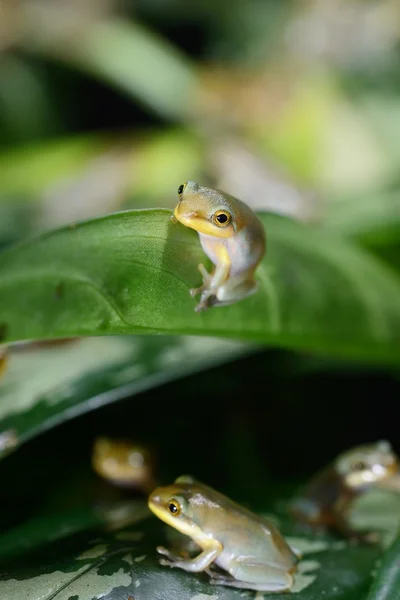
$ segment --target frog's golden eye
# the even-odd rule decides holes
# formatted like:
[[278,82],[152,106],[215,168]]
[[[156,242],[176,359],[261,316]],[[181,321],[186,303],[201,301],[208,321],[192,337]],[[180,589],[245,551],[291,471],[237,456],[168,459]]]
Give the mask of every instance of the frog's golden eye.
[[179,513],[180,515],[182,509],[180,503],[175,499],[171,499],[170,501],[169,499],[168,506],[169,512],[174,516],[179,516]]
[[181,196],[187,184],[187,182],[184,182],[186,183],[180,185],[178,189],[178,195]]
[[366,469],[366,464],[362,461],[355,461],[351,466],[352,471],[358,472]]
[[232,219],[231,215],[228,211],[220,210],[215,212],[212,218],[213,219],[213,223],[219,227],[225,227],[230,224],[230,223]]

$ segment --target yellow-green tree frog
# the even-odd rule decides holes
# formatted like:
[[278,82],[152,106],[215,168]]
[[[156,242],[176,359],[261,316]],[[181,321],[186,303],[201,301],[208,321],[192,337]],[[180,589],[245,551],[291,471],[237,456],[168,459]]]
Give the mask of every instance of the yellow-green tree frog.
[[[276,527],[269,521],[251,512],[220,493],[189,476],[180,476],[172,485],[156,488],[149,497],[149,507],[157,517],[180,532],[190,537],[199,547],[200,553],[196,557],[187,559],[177,555],[163,547],[158,547],[157,551],[164,556],[159,562],[164,565],[179,568],[191,572],[208,572],[211,584],[254,590],[274,592],[289,590],[292,586],[299,556],[297,552],[290,547]],[[227,573],[220,573],[213,569],[215,565]]]
[[198,232],[201,245],[205,253],[215,266],[214,272],[210,275],[201,263],[198,267],[203,278],[203,284],[198,288],[190,289],[191,296],[201,295],[200,300],[195,309],[197,313],[213,306],[224,306],[241,300],[256,292],[258,284],[253,274],[265,253],[266,241],[264,228],[255,213],[243,202],[221,191],[202,186],[190,180],[178,187],[179,202],[174,211],[172,219]]
[[375,532],[358,532],[352,528],[349,518],[352,507],[356,499],[374,487],[395,490],[399,485],[399,459],[393,451],[389,442],[383,440],[372,444],[367,444],[353,448],[338,456],[334,462],[319,472],[299,494],[291,504],[290,511],[299,521],[316,528],[324,527],[335,530],[348,537],[361,541],[377,541],[378,537]]

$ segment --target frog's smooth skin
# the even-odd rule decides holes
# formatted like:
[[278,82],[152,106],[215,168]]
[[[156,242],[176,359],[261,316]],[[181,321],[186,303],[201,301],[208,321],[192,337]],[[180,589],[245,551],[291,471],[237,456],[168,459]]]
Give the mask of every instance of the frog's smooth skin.
[[[289,590],[292,586],[299,556],[289,546],[278,530],[272,523],[242,507],[220,493],[188,476],[181,476],[170,486],[156,488],[151,494],[148,501],[149,507],[157,517],[183,534],[187,535],[199,546],[201,551],[196,557],[185,559],[162,547],[158,547],[157,551],[164,556],[159,562],[164,565],[179,568],[191,572],[206,572],[210,575],[212,584],[269,592],[281,592]],[[213,569],[215,565],[227,573],[222,575]]]
[[266,243],[264,228],[254,212],[243,202],[221,191],[201,186],[191,180],[178,187],[179,202],[174,211],[172,219],[198,232],[201,245],[205,253],[216,267],[210,275],[201,263],[198,268],[203,278],[203,284],[198,288],[190,289],[191,296],[201,294],[199,302],[195,309],[197,313],[214,306],[223,306],[237,302],[256,292],[257,286],[254,273],[265,253]]
[[128,440],[113,439],[106,437],[99,437],[94,442],[92,452],[92,466],[95,472],[108,482],[119,487],[131,488],[142,492],[148,494],[155,485],[153,475],[153,462],[149,451],[145,448]]
[[354,531],[349,522],[349,515],[355,499],[366,493],[373,487],[400,491],[399,482],[400,467],[398,458],[393,451],[389,442],[385,441],[378,441],[377,443],[359,446],[349,450],[342,454],[330,465],[317,474],[294,501],[290,508],[292,514],[300,521],[316,528],[325,527],[335,530],[352,539],[362,541],[379,541],[376,532],[362,532]]

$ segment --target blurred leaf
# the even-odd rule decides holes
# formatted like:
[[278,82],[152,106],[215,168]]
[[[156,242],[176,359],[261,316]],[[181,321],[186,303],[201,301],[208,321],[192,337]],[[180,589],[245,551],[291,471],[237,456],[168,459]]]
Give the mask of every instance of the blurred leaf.
[[[195,113],[194,108],[198,100],[198,83],[196,74],[191,62],[174,47],[153,32],[132,21],[111,19],[89,23],[83,28],[78,28],[73,34],[67,32],[54,39],[51,30],[31,31],[25,47],[45,55],[52,60],[57,59],[96,76],[137,99],[164,117],[179,121],[191,118]],[[72,44],[69,35],[74,39]]]
[[199,283],[197,264],[205,260],[196,233],[180,225],[172,225],[169,219],[170,211],[160,210],[125,211],[48,233],[0,254],[0,326],[4,343],[15,340],[130,333],[180,333],[228,337],[360,358],[394,361],[399,359],[400,305],[400,283],[393,272],[370,255],[345,241],[277,216],[261,215],[269,240],[269,250],[258,272],[260,292],[245,300],[224,308],[215,308],[200,314],[194,312],[195,301],[189,297],[189,288]]
[[0,454],[9,452],[33,437],[74,417],[120,399],[213,365],[219,364],[250,351],[250,346],[227,340],[186,337],[123,336],[119,337],[91,338],[69,341],[55,347],[51,345],[11,352],[8,359],[8,368],[0,384]]
[[7,244],[18,241],[23,237],[33,234],[32,227],[32,221],[36,218],[37,214],[36,207],[32,205],[27,206],[25,202],[15,198],[5,197],[0,193],[0,245]]
[[31,144],[18,148],[10,149],[0,154],[0,202],[8,199],[6,194],[17,195],[22,198],[31,199],[36,195],[44,192],[47,188],[76,174],[93,158],[104,148],[105,140],[98,136],[79,136],[79,137],[36,144]]
[[329,123],[329,118],[336,100],[336,92],[331,82],[325,78],[313,75],[308,81],[303,76],[295,78],[291,88],[285,91],[286,95],[278,114],[278,118],[272,113],[271,121],[266,128],[257,126],[253,132],[256,138],[261,138],[267,151],[280,159],[293,175],[309,183],[314,182],[321,167],[321,152]]
[[398,600],[400,588],[400,535],[390,548],[386,553],[380,564],[374,583],[368,596],[368,600]]
[[[35,232],[62,225],[73,219],[85,219],[115,210],[124,205],[128,208],[144,208],[154,206],[169,206],[172,196],[165,190],[176,190],[181,181],[186,180],[189,172],[193,179],[199,179],[203,172],[200,166],[203,152],[203,141],[194,133],[180,127],[161,130],[127,132],[122,135],[87,135],[60,139],[13,149],[0,154],[0,240],[3,229],[9,231],[9,214],[14,214],[16,201],[23,220],[30,221],[30,231]],[[27,205],[29,200],[34,202],[37,213],[34,217]]]
[[[199,137],[189,130],[183,128],[170,128],[166,130],[154,131],[149,135],[143,137],[135,155],[134,176],[130,188],[130,192],[135,195],[140,203],[140,208],[150,207],[155,205],[165,207],[171,202],[171,195],[168,190],[175,191],[182,181],[188,179],[188,172],[193,180],[199,180],[203,174],[202,165],[203,144]],[[127,200],[129,204],[133,208],[131,200]],[[143,198],[149,201],[144,203]]]
[[373,191],[378,193],[390,177],[397,173],[397,162],[372,126],[368,118],[362,111],[358,103],[350,103],[343,95],[336,98],[336,103],[331,102],[331,112],[319,150],[320,154],[316,159],[315,164],[316,183],[319,188],[323,187],[327,194],[367,194]]
[[[392,158],[397,164],[400,157],[400,98],[397,87],[396,93],[385,93],[377,87],[363,94],[360,100],[361,108],[372,128],[374,128],[380,139],[383,140]],[[395,61],[398,62],[398,56]]]
[[39,138],[57,129],[58,117],[55,104],[51,102],[41,70],[10,54],[2,54],[0,58],[0,126],[1,136],[0,145],[4,145],[5,140],[12,142],[19,141],[25,142],[31,139]]
[[116,502],[112,504],[81,508],[74,508],[70,510],[31,519],[12,529],[0,534],[0,561],[9,560],[17,556],[76,534],[113,524],[120,517],[124,523],[127,519],[131,522],[137,521],[147,513],[147,507],[144,500],[132,502]]
[[392,192],[384,192],[348,198],[333,200],[326,205],[327,212],[324,219],[324,224],[332,231],[337,234],[343,234],[355,238],[362,243],[369,246],[380,247],[395,242],[400,242],[400,190]]

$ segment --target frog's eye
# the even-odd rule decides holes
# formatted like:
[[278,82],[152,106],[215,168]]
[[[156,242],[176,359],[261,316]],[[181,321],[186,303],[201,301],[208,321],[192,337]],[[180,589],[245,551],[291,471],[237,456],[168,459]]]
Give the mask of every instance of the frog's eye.
[[212,218],[213,219],[213,223],[219,227],[226,227],[231,222],[232,218],[230,213],[226,211],[222,210],[220,210],[215,212]]
[[171,499],[168,503],[168,509],[170,513],[174,516],[179,516],[179,513],[180,515],[182,509],[180,503],[175,499]]
[[187,182],[184,182],[186,183],[180,185],[178,189],[178,195],[181,196],[187,184]]
[[353,463],[352,462],[351,469],[352,471],[357,472],[365,470],[367,468],[365,463],[362,461],[357,461]]

